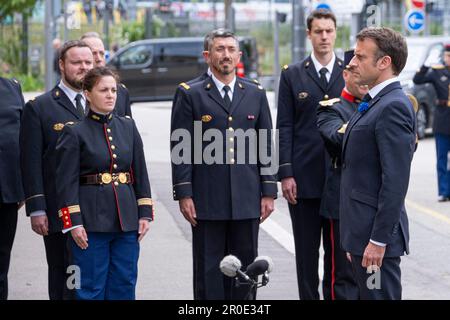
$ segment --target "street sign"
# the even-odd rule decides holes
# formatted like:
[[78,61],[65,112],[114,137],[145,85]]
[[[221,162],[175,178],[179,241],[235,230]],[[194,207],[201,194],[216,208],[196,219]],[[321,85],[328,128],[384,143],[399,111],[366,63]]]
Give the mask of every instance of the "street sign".
[[327,4],[325,3],[321,3],[317,5],[316,9],[321,9],[330,10],[331,12],[331,7]]
[[425,13],[421,10],[411,10],[406,13],[406,14],[404,18],[404,24],[408,31],[412,33],[417,33],[423,30],[424,30],[425,24]]

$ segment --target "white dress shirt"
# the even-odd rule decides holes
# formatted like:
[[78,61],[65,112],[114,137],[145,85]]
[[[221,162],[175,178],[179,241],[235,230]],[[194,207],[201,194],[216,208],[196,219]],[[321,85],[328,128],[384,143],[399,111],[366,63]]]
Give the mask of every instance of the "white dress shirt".
[[324,67],[327,69],[326,78],[328,83],[330,80],[331,76],[336,58],[336,57],[333,51],[333,53],[332,58],[328,64],[324,66],[320,63],[317,59],[314,54],[314,52],[312,52],[311,55],[311,59],[314,65],[314,66],[319,78],[320,78],[320,73],[319,71]]

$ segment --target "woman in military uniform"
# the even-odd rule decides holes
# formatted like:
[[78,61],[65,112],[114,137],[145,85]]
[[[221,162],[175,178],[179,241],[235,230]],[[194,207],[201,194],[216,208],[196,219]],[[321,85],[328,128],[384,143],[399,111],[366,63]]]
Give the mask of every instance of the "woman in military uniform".
[[149,222],[153,220],[151,193],[142,141],[135,124],[131,118],[116,116],[113,112],[117,94],[117,76],[108,68],[100,67],[92,70],[85,76],[83,87],[85,95],[89,103],[90,110],[85,120],[78,123],[65,124],[57,145],[57,168],[56,181],[59,206],[59,216],[63,225],[63,232],[70,232],[69,248],[72,252],[72,264],[78,267],[74,272],[80,272],[80,287],[74,282],[75,299],[135,299],[135,288],[137,276],[137,265],[139,253],[139,242],[145,235],[149,228]]

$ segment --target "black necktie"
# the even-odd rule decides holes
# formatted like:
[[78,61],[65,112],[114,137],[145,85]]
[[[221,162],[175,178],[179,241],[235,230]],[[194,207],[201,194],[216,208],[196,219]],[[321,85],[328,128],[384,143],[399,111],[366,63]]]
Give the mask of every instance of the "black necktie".
[[225,102],[225,105],[227,109],[230,109],[231,105],[231,101],[229,96],[228,93],[231,89],[228,85],[227,85],[223,87],[223,89],[225,93],[224,98],[223,98]]
[[320,80],[322,84],[323,87],[326,88],[328,84],[327,78],[326,77],[326,73],[328,72],[327,68],[324,67],[319,70],[320,76]]
[[84,109],[81,103],[82,96],[81,94],[77,94],[75,98],[76,104],[76,108],[79,113],[82,116],[80,117],[84,117],[85,113],[84,115]]
[[370,95],[369,94],[368,92],[364,97],[363,96],[362,102],[368,102],[372,99]]

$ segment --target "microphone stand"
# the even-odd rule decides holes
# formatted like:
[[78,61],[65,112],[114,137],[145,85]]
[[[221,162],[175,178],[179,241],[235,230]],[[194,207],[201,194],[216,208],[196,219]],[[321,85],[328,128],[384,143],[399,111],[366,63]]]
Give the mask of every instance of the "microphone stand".
[[239,276],[240,274],[235,277],[235,287],[238,287],[242,285],[247,285],[249,286],[249,290],[244,299],[245,300],[255,300],[256,294],[256,289],[267,285],[269,281],[269,277],[267,272],[265,272],[262,276],[262,282],[258,282],[257,280],[258,276],[257,275],[256,279],[249,277],[244,272],[245,277],[241,275],[241,277],[245,279],[245,282],[241,282]]

